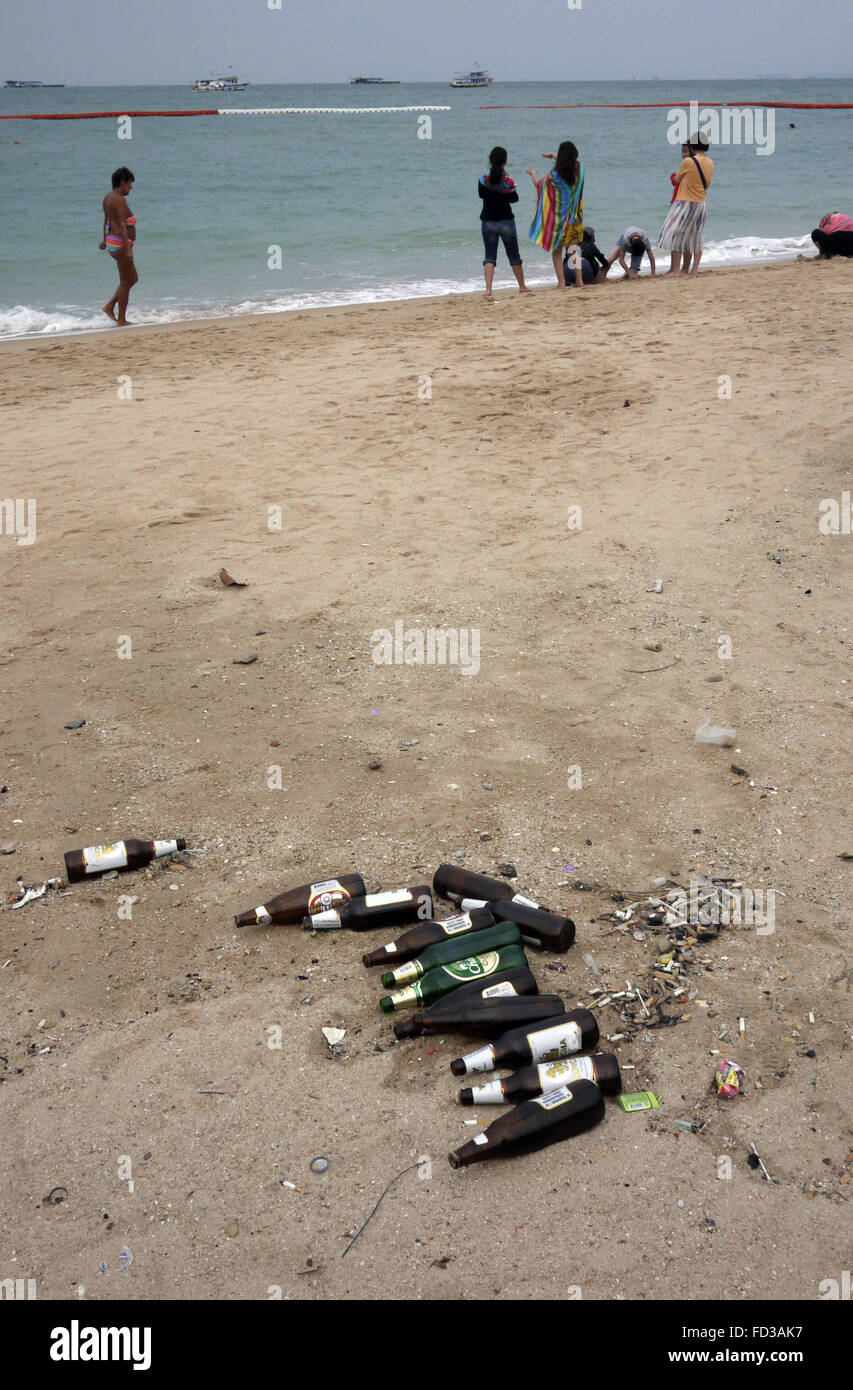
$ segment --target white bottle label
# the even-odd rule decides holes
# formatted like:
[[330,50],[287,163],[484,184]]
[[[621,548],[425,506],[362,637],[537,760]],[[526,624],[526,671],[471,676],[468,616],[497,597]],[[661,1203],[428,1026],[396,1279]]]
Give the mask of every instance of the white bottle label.
[[539,1083],[543,1094],[557,1089],[569,1083],[583,1079],[595,1080],[592,1060],[587,1057],[573,1057],[566,1059],[543,1063],[538,1066]]
[[487,900],[477,900],[466,898],[462,898],[459,902],[459,904],[465,912],[475,909],[484,908],[487,904]]
[[257,923],[266,925],[270,923],[272,918],[263,905],[256,908],[255,912]]
[[570,1022],[543,1029],[527,1035],[531,1050],[533,1063],[556,1060],[581,1051],[582,1037],[580,1028],[576,1022]]
[[396,942],[391,942],[382,948],[385,952],[389,954],[393,954],[397,952],[397,947]]
[[509,981],[505,981],[489,987],[482,991],[481,997],[485,998],[501,997],[518,994],[513,984]]
[[543,1109],[549,1110],[572,1100],[573,1094],[569,1088],[564,1086],[539,1097],[535,1098],[535,1103],[539,1104]]
[[86,873],[94,873],[115,868],[127,867],[127,851],[123,841],[118,843],[85,848],[83,854]]
[[155,853],[155,857],[159,858],[171,853],[177,853],[177,840],[154,840]]
[[528,898],[520,894],[515,894],[512,899],[513,902],[529,906],[535,909],[539,909],[539,904]]
[[479,1145],[487,1144],[488,1140],[486,1135],[483,1131],[474,1136],[473,1137],[473,1142]]
[[471,925],[470,915],[466,912],[443,920],[436,924],[441,927],[446,936],[450,936],[470,929]]
[[397,890],[365,895],[365,905],[371,908],[400,903],[407,903],[413,901],[412,895],[409,890]]

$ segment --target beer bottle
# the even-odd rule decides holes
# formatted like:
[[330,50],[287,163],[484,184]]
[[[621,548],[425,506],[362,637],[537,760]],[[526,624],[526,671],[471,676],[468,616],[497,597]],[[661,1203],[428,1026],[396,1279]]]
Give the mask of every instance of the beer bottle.
[[583,1079],[520,1104],[497,1118],[482,1132],[449,1156],[451,1166],[457,1168],[489,1158],[496,1154],[512,1155],[536,1150],[584,1131],[599,1123],[605,1114],[605,1101],[595,1082]]
[[146,865],[156,858],[161,858],[187,848],[185,838],[165,840],[151,840],[129,839],[111,844],[90,847],[66,852],[64,856],[68,883],[74,882],[115,869],[136,869]]
[[431,919],[433,911],[433,902],[430,888],[426,884],[407,889],[386,891],[352,898],[337,908],[332,908],[304,917],[305,929],[316,930],[346,928],[364,930],[386,926],[392,926],[419,918]]
[[497,922],[514,922],[520,927],[523,940],[528,943],[560,953],[567,951],[575,939],[575,925],[571,917],[555,914],[541,908],[537,908],[515,898],[492,901],[486,905]]
[[493,925],[495,919],[488,909],[477,909],[440,920],[424,922],[406,931],[396,941],[363,954],[363,962],[367,968],[389,962],[396,964],[408,961],[433,944],[464,933],[468,933]]
[[461,1089],[459,1096],[460,1105],[468,1105],[518,1103],[583,1079],[594,1081],[603,1094],[617,1094],[621,1089],[621,1075],[616,1055],[596,1052],[592,1057],[571,1057],[524,1068],[507,1078],[487,1082],[481,1086]]
[[418,981],[380,999],[380,1007],[383,1012],[389,1013],[405,1007],[416,1007],[420,1004],[429,1004],[470,980],[495,975],[498,971],[528,964],[522,945],[511,945],[498,950],[488,951],[482,956],[470,956],[432,969]]
[[256,925],[287,925],[299,923],[306,915],[311,916],[324,910],[338,907],[352,898],[365,895],[364,879],[358,874],[344,874],[335,878],[287,890],[279,894],[263,905],[240,913],[234,919],[237,928]]
[[564,1009],[563,1001],[557,995],[539,995],[537,982],[527,967],[516,967],[496,973],[486,985],[478,979],[462,985],[425,1009],[418,1009],[394,1023],[393,1032],[398,1039],[451,1032],[496,1038],[508,1029],[525,1023],[531,1026],[554,1016]]
[[454,938],[431,945],[416,959],[383,974],[381,978],[382,985],[387,988],[393,988],[412,983],[426,974],[431,968],[470,956],[482,956],[486,951],[521,943],[521,934],[514,922],[496,924],[458,939]]
[[591,1010],[581,1008],[556,1016],[534,1030],[522,1027],[510,1030],[492,1044],[451,1062],[451,1071],[458,1076],[480,1071],[491,1071],[497,1068],[517,1068],[554,1060],[594,1047],[600,1038],[598,1024]]
[[484,907],[489,903],[504,899],[525,903],[534,908],[540,905],[520,894],[514,894],[512,887],[505,881],[481,875],[465,869],[447,864],[441,864],[434,875],[433,884],[434,891],[439,895],[460,904],[464,910]]

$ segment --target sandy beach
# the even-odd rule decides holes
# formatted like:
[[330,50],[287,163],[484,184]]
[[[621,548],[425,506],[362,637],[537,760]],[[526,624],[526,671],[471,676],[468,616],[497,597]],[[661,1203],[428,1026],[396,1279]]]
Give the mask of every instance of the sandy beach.
[[[570,290],[419,301],[2,345],[3,499],[36,499],[34,540],[0,532],[3,843],[0,990],[0,1277],[35,1278],[41,1299],[108,1299],[522,1298],[808,1300],[850,1266],[850,897],[850,703],[852,267],[832,260]],[[649,979],[657,935],[599,919],[629,897],[707,873],[776,892],[775,929],[729,928],[697,948],[674,1026],[625,1029],[615,1003],[600,1008],[602,1043],[619,1056],[627,1089],[662,1095],[659,1110],[627,1115],[611,1103],[599,1129],[536,1154],[452,1172],[446,1156],[501,1111],[461,1109],[448,1061],[475,1044],[454,1036],[395,1043],[361,952],[397,934],[234,929],[233,915],[290,886],[357,869],[373,890],[428,882],[441,860],[488,872],[514,864],[518,890],[574,916],[578,941],[565,957],[529,953],[540,987],[578,1005]],[[128,836],[183,836],[198,853],[133,874],[60,888],[13,911],[17,887],[63,874],[63,851]],[[377,631],[478,631],[478,666],[376,663]],[[744,1095],[720,1101],[711,1080],[723,1056],[744,1067]],[[731,748],[693,743],[704,719],[737,730]],[[348,1255],[342,1254],[392,1177],[419,1163],[396,1182]],[[824,500],[838,503],[841,533],[820,528]],[[346,1028],[341,1055],[331,1054],[320,1028]],[[754,1144],[773,1180],[747,1163]],[[247,587],[222,587],[221,567]]]

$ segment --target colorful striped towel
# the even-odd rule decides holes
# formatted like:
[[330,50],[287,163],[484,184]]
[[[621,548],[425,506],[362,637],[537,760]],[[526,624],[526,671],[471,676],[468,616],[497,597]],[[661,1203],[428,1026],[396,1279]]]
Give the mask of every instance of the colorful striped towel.
[[555,169],[537,183],[537,203],[534,218],[529,231],[529,239],[549,252],[558,249],[562,242],[565,229],[574,219],[581,199],[584,179],[584,169],[581,165],[577,182],[574,187],[568,184]]

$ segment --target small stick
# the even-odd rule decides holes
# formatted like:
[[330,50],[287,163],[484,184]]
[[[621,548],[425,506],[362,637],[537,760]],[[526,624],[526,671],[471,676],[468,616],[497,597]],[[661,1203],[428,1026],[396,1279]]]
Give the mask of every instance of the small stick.
[[767,1180],[772,1182],[772,1180],[753,1142],[750,1144],[751,1150],[758,1160],[764,1175]]
[[415,1163],[403,1169],[390,1181],[380,1196],[372,1210],[362,1225],[353,1237],[343,1252],[341,1257],[343,1258],[353,1246],[377,1211],[380,1204],[392,1186],[406,1173],[420,1166],[420,1163]]

